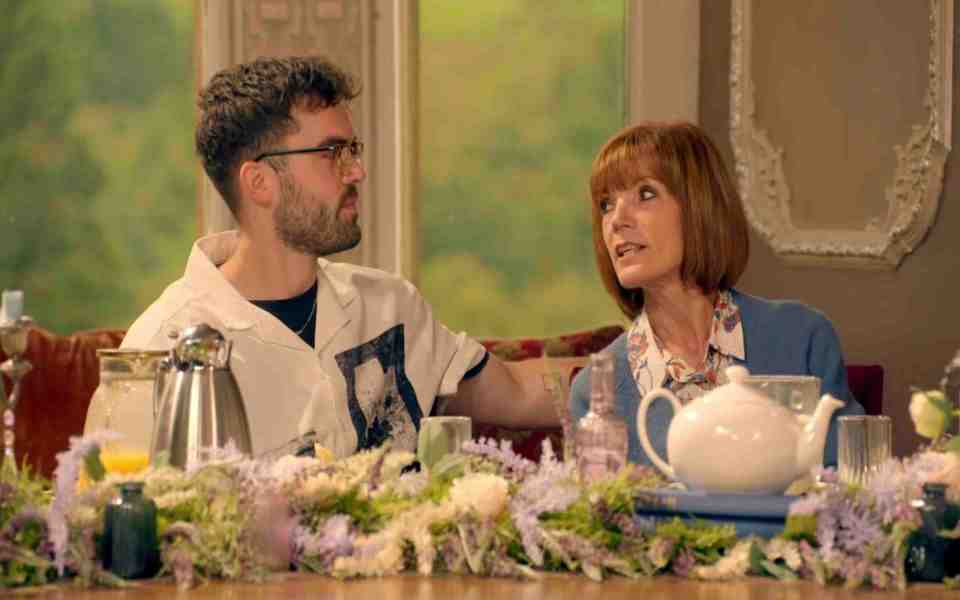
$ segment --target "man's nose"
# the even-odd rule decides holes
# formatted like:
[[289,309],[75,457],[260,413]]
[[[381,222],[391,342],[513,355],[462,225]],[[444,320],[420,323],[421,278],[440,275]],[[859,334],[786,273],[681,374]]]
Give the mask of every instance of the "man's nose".
[[342,177],[345,183],[357,183],[363,181],[366,177],[366,171],[363,165],[362,159],[358,157],[353,162],[343,173]]

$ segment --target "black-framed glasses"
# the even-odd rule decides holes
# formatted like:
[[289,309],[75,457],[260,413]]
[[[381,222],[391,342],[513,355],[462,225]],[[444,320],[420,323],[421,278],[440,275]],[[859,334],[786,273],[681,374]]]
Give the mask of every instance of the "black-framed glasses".
[[344,172],[352,167],[361,159],[364,147],[364,143],[355,138],[348,141],[343,141],[320,145],[316,147],[297,149],[270,151],[259,154],[253,161],[258,162],[267,157],[306,153],[328,152],[331,153],[333,160],[342,172]]

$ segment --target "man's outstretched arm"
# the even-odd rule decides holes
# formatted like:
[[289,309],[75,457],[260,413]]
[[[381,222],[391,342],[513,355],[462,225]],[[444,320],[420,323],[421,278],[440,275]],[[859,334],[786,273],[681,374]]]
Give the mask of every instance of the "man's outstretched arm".
[[[504,362],[491,354],[484,368],[474,377],[461,381],[456,394],[448,399],[443,414],[470,416],[474,421],[516,428],[547,427],[560,425],[552,394],[544,383],[544,376],[548,371],[547,363],[540,358],[513,362]],[[573,368],[585,365],[586,358],[549,358],[549,369],[562,373],[564,385],[568,385],[567,380]]]

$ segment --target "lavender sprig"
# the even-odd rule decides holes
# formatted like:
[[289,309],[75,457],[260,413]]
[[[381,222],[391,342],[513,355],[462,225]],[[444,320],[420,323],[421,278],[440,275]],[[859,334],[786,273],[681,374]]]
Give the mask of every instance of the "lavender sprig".
[[120,434],[110,431],[97,431],[82,437],[71,436],[69,449],[57,454],[58,465],[54,471],[55,485],[55,495],[47,516],[47,524],[54,551],[54,562],[58,573],[61,577],[64,571],[69,534],[66,518],[73,504],[76,485],[82,462],[90,451],[106,443],[120,438]]
[[463,443],[461,450],[467,454],[481,456],[496,463],[500,464],[503,470],[503,475],[509,479],[518,480],[536,471],[538,466],[533,462],[519,455],[513,450],[512,443],[508,440],[500,440],[499,445],[496,439],[480,438],[476,440],[469,440]]

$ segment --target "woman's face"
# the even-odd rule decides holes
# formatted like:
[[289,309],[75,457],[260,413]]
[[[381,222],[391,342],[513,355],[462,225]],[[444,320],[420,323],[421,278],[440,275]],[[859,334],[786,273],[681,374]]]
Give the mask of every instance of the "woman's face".
[[669,192],[664,184],[651,176],[643,176],[633,188],[612,193],[599,204],[603,237],[608,252],[621,286],[627,289],[650,288],[681,281],[680,268],[683,258],[684,246],[680,205],[675,196]]

